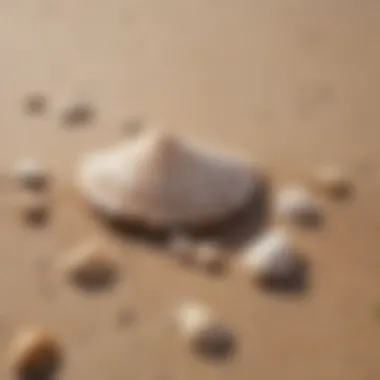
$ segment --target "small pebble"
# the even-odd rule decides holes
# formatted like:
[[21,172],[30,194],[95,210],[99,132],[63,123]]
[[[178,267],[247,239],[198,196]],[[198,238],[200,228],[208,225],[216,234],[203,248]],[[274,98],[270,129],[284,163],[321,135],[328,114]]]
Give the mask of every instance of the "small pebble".
[[182,264],[187,265],[194,265],[196,261],[195,255],[196,253],[196,247],[194,243],[191,238],[183,234],[179,233],[173,235],[170,240],[168,244],[171,252],[173,256],[177,260]]
[[42,328],[36,328],[35,327],[25,329],[17,334],[11,344],[9,356],[10,366],[20,379],[50,379],[57,372],[63,361],[63,349],[59,339],[50,332]]
[[233,334],[228,327],[217,318],[207,306],[195,303],[187,303],[180,306],[175,315],[175,320],[179,331],[191,349],[196,353],[206,357],[219,358],[224,358],[232,353],[235,346],[235,339]]
[[117,321],[118,325],[123,326],[128,326],[135,322],[136,318],[136,316],[133,310],[129,308],[124,308],[119,311],[117,315]]
[[22,186],[29,189],[36,190],[42,190],[46,188],[49,182],[49,176],[47,170],[40,164],[36,161],[32,159],[23,159],[15,164],[13,171],[13,175],[16,181]]
[[94,239],[81,245],[68,253],[63,262],[63,269],[68,279],[75,284],[87,290],[94,290],[101,289],[114,284],[119,274],[119,263],[115,256],[112,254],[104,243]]
[[274,230],[266,233],[257,240],[248,248],[243,258],[243,268],[245,268],[254,280],[264,283],[285,283],[292,280],[298,274],[299,264],[299,259],[288,235],[283,230]]
[[40,115],[42,114],[46,111],[47,107],[47,99],[44,95],[34,93],[36,94],[31,94],[26,97],[24,101],[24,108],[27,113],[31,115]]
[[45,223],[49,217],[50,205],[46,197],[41,195],[32,193],[23,194],[19,206],[21,210],[22,216],[25,221],[30,224],[36,225],[40,225]]
[[217,244],[211,243],[200,243],[196,250],[196,263],[199,268],[203,269],[208,272],[213,273],[220,273],[224,269],[223,254],[219,248]]
[[132,118],[130,119],[125,121],[123,125],[123,128],[126,134],[133,136],[138,134],[142,131],[143,127],[143,121],[137,118]]
[[324,194],[328,197],[336,199],[344,198],[350,195],[352,188],[352,184],[347,175],[340,169],[336,167],[331,166],[327,167],[324,167],[319,170],[316,175],[315,182],[317,188]]
[[62,120],[65,125],[70,126],[76,126],[91,123],[95,118],[95,109],[90,103],[82,102],[72,104],[68,105],[63,111],[62,116]]
[[279,218],[300,224],[314,224],[320,221],[322,215],[319,204],[307,190],[300,186],[291,186],[283,189],[279,192],[275,201],[275,213]]

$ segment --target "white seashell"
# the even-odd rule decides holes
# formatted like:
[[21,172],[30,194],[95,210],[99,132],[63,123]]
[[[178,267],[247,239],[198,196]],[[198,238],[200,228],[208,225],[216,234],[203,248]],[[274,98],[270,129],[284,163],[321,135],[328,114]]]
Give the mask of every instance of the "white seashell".
[[40,189],[46,186],[48,182],[48,174],[45,168],[39,163],[33,159],[29,158],[28,159],[24,159],[16,163],[13,169],[13,176],[17,182],[19,182],[23,187],[36,189]]
[[210,153],[166,133],[149,130],[133,139],[103,151],[92,154],[84,158],[80,165],[78,175],[78,187],[88,202],[106,214],[120,218],[141,221],[157,227],[165,227],[179,225],[188,225],[199,226],[215,222],[240,208],[253,194],[256,188],[255,174],[248,165],[234,159]]
[[316,220],[320,215],[320,206],[306,189],[300,186],[291,186],[281,190],[278,194],[275,203],[275,213],[279,218],[291,221],[304,223],[316,221]]
[[199,354],[207,356],[225,356],[231,353],[234,347],[235,341],[234,337],[231,331],[213,314],[209,308],[203,305],[195,303],[186,303],[177,310],[175,317],[178,330],[185,339],[190,348]]
[[119,264],[116,258],[103,243],[95,239],[83,244],[68,253],[61,264],[64,273],[69,280],[81,287],[88,288],[100,288],[111,284],[115,281],[119,271]]
[[267,233],[254,242],[247,250],[243,258],[243,266],[250,274],[255,279],[267,281],[287,281],[293,277],[298,269],[299,260],[295,250],[291,243],[289,236],[283,230],[277,230]]

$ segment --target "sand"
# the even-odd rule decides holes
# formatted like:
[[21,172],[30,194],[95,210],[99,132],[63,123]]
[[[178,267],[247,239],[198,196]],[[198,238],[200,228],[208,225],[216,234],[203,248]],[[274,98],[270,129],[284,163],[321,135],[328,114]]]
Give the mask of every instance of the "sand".
[[[62,373],[64,380],[139,379],[244,379],[373,380],[380,378],[380,322],[376,310],[380,301],[380,266],[379,245],[380,205],[378,199],[380,182],[379,113],[380,54],[378,36],[380,32],[380,3],[372,0],[257,0],[216,1],[208,0],[176,1],[66,0],[50,1],[0,0],[1,87],[0,170],[4,173],[16,160],[32,156],[42,161],[58,178],[53,188],[55,206],[49,223],[42,228],[26,227],[11,201],[16,192],[3,177],[1,183],[0,244],[0,356],[5,356],[11,338],[23,325],[44,325],[58,333],[67,348],[67,362]],[[120,139],[126,119],[141,118],[248,155],[265,166],[277,187],[284,183],[306,181],[319,166],[332,163],[347,170],[356,184],[355,197],[344,202],[326,202],[326,225],[320,230],[299,232],[299,242],[303,245],[312,270],[310,289],[302,294],[267,294],[252,286],[233,268],[221,278],[179,268],[156,248],[108,234],[80,206],[70,190],[71,177],[80,155]],[[232,326],[240,341],[235,359],[226,363],[208,363],[192,357],[165,322],[168,309],[188,298],[206,302]],[[96,233],[106,233],[114,250],[124,255],[125,275],[117,287],[106,293],[86,295],[55,277],[50,267],[71,247]],[[97,106],[96,120],[86,126],[64,127],[60,117],[68,102],[87,101]],[[42,116],[27,114],[23,107],[27,95],[38,93],[47,96],[46,112]],[[118,320],[128,307],[134,311],[133,323],[121,326]],[[9,378],[5,359],[0,365],[0,377]]]

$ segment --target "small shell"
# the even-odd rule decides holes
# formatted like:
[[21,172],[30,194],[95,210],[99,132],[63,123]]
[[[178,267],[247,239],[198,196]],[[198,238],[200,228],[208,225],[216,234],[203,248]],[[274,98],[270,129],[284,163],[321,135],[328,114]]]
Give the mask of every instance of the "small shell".
[[342,198],[348,196],[352,188],[351,182],[345,173],[340,169],[336,167],[332,166],[328,166],[320,169],[317,173],[315,178],[315,182],[316,186],[322,193],[331,198]]
[[231,353],[235,344],[235,340],[231,331],[219,320],[213,314],[210,309],[202,305],[194,303],[186,303],[180,307],[175,316],[178,329],[192,350],[199,354],[210,357],[224,357]]
[[97,240],[92,240],[78,247],[68,254],[63,263],[63,270],[68,279],[79,286],[88,289],[94,289],[102,288],[108,285],[112,285],[115,281],[119,271],[119,264],[115,256],[108,252],[107,247],[101,242]]
[[16,181],[23,187],[35,190],[40,190],[44,188],[48,185],[49,180],[49,176],[45,168],[39,163],[33,159],[29,158],[28,159],[24,159],[16,163],[13,169],[13,175]]
[[31,193],[23,194],[19,201],[18,205],[20,209],[22,217],[25,221],[31,224],[43,224],[47,219],[49,215],[50,208],[50,204],[46,196],[38,194]]
[[319,221],[321,214],[319,205],[308,191],[304,188],[300,186],[290,186],[281,190],[278,195],[275,202],[275,213],[280,219],[289,220],[289,221],[303,224],[307,224]]
[[51,374],[58,369],[63,359],[63,349],[58,339],[53,334],[46,330],[41,328],[28,328],[18,333],[11,344],[9,358],[11,368],[19,375],[23,378],[46,378],[48,374]]
[[209,243],[200,243],[196,250],[196,262],[198,267],[210,272],[214,273],[219,272],[223,269],[223,263],[224,265],[222,254],[217,244]]
[[296,273],[298,269],[299,260],[295,250],[292,245],[289,236],[283,231],[277,230],[272,232],[267,233],[252,244],[248,249],[243,259],[243,264],[254,279],[265,282],[285,282],[291,280]]
[[169,242],[169,248],[173,256],[181,263],[187,265],[193,265],[195,262],[195,254],[196,248],[193,241],[185,235],[178,233],[179,234],[174,234],[171,238]]

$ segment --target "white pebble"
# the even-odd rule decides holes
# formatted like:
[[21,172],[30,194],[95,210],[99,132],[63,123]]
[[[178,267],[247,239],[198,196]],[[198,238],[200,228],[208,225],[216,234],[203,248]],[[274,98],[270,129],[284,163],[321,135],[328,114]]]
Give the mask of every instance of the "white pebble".
[[281,219],[303,223],[314,222],[321,215],[319,204],[308,190],[300,186],[294,186],[286,187],[279,192],[275,201],[275,214]]
[[243,265],[244,267],[254,279],[263,280],[286,281],[292,278],[298,268],[298,257],[289,237],[284,230],[276,230],[267,233],[254,242],[247,250],[243,258]]

